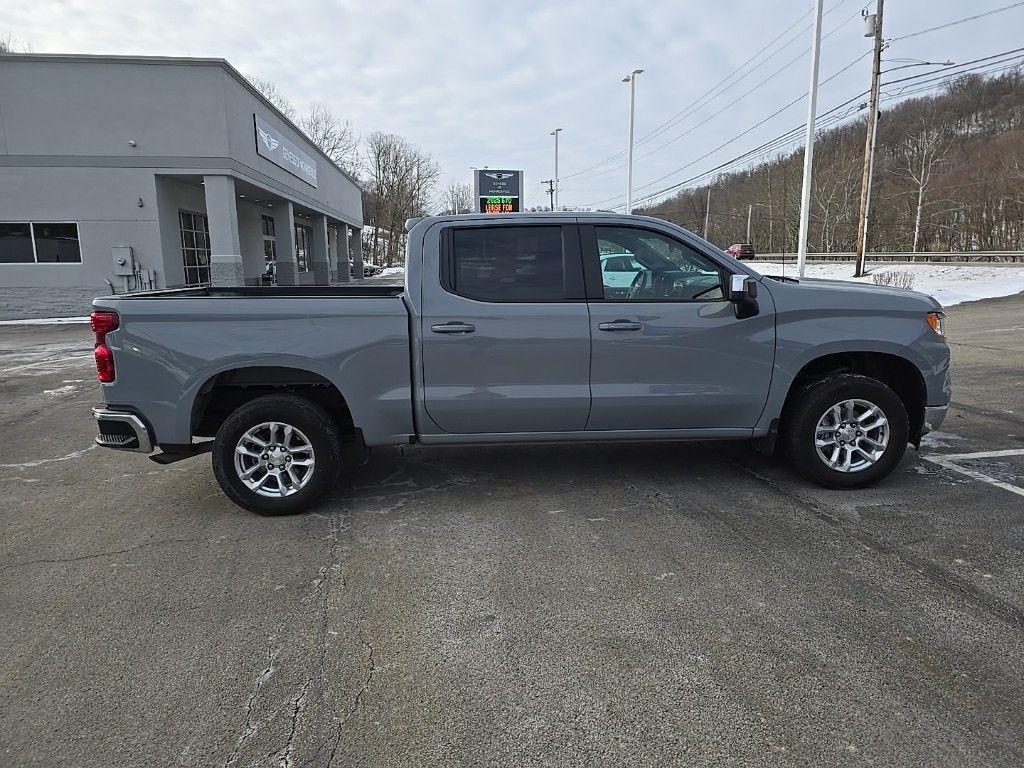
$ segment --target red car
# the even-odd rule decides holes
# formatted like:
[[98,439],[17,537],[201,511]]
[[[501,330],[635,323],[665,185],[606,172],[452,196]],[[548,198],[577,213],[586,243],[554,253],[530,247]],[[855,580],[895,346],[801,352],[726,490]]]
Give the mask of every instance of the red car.
[[741,244],[737,243],[730,246],[725,251],[731,256],[738,259],[748,259],[754,257],[755,253],[753,246],[748,243]]

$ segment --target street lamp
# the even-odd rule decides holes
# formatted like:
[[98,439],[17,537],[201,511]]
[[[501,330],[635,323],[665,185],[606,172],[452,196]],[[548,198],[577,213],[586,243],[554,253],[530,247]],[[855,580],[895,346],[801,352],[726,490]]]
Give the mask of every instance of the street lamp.
[[644,72],[644,69],[636,68],[622,79],[622,83],[629,83],[630,89],[629,123],[628,136],[627,177],[626,210],[627,215],[632,213],[632,183],[633,161],[634,133],[635,80],[638,75]]
[[563,129],[561,128],[555,128],[549,135],[554,136],[554,194],[553,198],[554,210],[558,210],[559,178],[558,162],[559,134]]

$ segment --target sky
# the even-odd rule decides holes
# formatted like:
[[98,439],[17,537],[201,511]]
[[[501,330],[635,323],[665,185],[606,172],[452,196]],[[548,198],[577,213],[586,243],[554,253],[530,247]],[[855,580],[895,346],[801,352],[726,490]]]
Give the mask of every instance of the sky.
[[[0,33],[35,52],[220,57],[242,72],[271,80],[302,111],[315,101],[325,103],[363,135],[376,130],[399,133],[438,160],[442,181],[471,181],[471,166],[524,170],[528,206],[548,202],[543,181],[554,174],[552,129],[560,128],[560,205],[612,208],[625,202],[629,88],[621,78],[636,67],[646,70],[636,81],[634,200],[695,177],[802,124],[806,118],[813,0],[749,0],[613,2],[492,2],[305,0],[275,3],[234,0],[170,0],[123,2],[96,0],[5,0]],[[1012,4],[1010,0],[889,0],[885,8],[883,71],[919,61],[960,63],[1024,46],[1024,1],[1008,10],[941,30],[897,38]],[[871,39],[863,36],[862,8],[874,9],[874,0],[824,0],[818,114],[853,99],[839,114],[854,120],[859,96],[869,85]],[[925,73],[936,67],[918,66],[889,75],[889,79]],[[803,143],[799,131],[789,146]]]

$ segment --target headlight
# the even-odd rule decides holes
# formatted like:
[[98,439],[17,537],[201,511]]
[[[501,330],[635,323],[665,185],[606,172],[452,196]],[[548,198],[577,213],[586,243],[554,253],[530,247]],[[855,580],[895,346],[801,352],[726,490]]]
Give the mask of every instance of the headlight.
[[926,322],[933,330],[937,334],[944,337],[944,321],[945,315],[941,312],[936,311],[927,313],[925,318]]

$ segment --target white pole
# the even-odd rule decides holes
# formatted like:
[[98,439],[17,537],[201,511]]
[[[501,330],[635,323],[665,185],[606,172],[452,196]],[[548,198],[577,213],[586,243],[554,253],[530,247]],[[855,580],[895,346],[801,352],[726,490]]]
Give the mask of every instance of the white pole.
[[558,153],[558,133],[561,131],[556,131],[555,136],[554,172],[555,178],[555,209],[558,210],[559,200],[559,189],[560,183],[558,161],[559,160]]
[[706,209],[703,232],[703,238],[707,241],[709,232],[710,209],[711,189],[710,184],[707,191]]
[[559,133],[564,129],[560,128],[556,128],[550,135],[554,136],[554,210],[559,210],[559,153]]
[[748,207],[748,212],[746,232],[746,238],[745,243],[749,245],[751,241],[750,238],[751,228],[752,210],[753,206],[751,203]]
[[640,69],[636,69],[623,78],[623,82],[628,82],[630,87],[629,127],[628,134],[626,209],[627,215],[632,213],[632,187],[633,165],[634,135],[635,97],[635,78],[645,70]]
[[815,13],[809,95],[808,96],[808,115],[806,127],[805,150],[801,196],[801,205],[798,250],[798,277],[803,278],[806,260],[813,163],[813,155],[819,64],[823,0],[814,0]]

